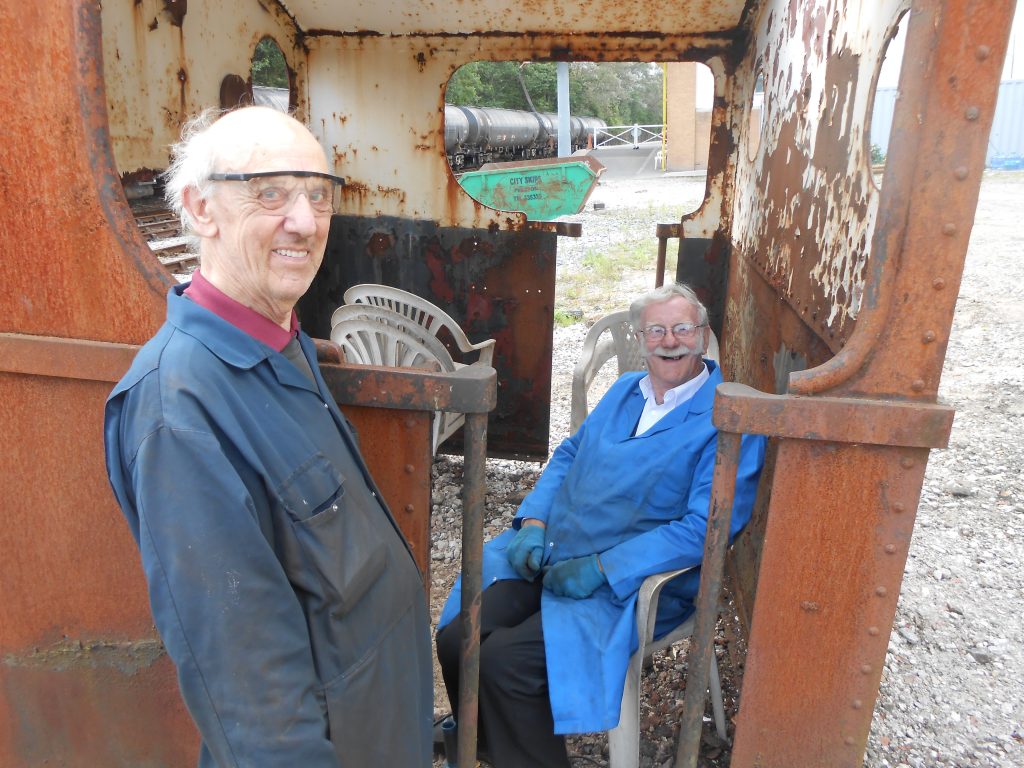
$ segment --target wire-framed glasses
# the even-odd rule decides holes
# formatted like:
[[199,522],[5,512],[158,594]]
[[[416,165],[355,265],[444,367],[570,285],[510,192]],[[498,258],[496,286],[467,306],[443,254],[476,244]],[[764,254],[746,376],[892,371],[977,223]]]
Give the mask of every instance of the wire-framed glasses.
[[[677,340],[687,339],[693,336],[698,329],[707,325],[706,323],[696,324],[685,322],[675,324],[671,327],[671,331]],[[651,325],[644,328],[640,331],[648,342],[659,342],[664,339],[668,331],[665,326],[659,325]]]
[[258,203],[267,211],[277,211],[290,208],[299,194],[305,195],[312,209],[317,213],[326,214],[335,212],[338,206],[339,190],[346,183],[343,178],[326,173],[311,171],[265,171],[246,173],[211,173],[208,178],[212,181],[234,181],[247,183]]

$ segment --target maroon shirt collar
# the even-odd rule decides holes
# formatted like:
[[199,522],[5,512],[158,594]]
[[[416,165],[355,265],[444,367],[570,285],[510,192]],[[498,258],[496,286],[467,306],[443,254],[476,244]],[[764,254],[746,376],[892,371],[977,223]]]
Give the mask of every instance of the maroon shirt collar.
[[289,330],[285,330],[268,318],[236,301],[224,293],[207,280],[198,269],[193,272],[190,285],[184,290],[184,294],[201,306],[280,353],[297,334],[299,325],[295,311],[291,313]]

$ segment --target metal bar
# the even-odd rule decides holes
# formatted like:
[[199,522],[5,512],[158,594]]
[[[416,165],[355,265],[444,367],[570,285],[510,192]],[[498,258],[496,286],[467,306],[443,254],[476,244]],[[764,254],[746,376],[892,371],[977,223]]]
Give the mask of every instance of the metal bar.
[[[316,339],[322,374],[338,404],[410,410],[445,411],[464,413],[489,413],[496,404],[496,371],[488,366],[467,366],[452,374],[371,366],[341,365],[333,362],[331,344]],[[126,372],[139,349],[138,345],[0,332],[0,373],[14,373],[116,383]]]
[[655,288],[659,288],[663,286],[666,263],[667,237],[658,236],[658,243],[655,284]]
[[679,237],[680,226],[677,222],[676,224],[660,224],[656,225],[656,235],[658,239],[658,249],[656,271],[655,288],[661,287],[664,283],[664,279],[666,264],[667,239]]
[[468,414],[464,427],[465,461],[463,499],[461,617],[463,632],[460,661],[458,740],[458,768],[473,768],[476,764],[478,721],[478,696],[482,575],[483,512],[485,496],[485,474],[487,418],[485,414]]
[[321,363],[321,371],[330,390],[339,406],[354,405],[405,410],[421,410],[487,414],[496,404],[496,371],[488,366],[476,365],[467,366],[454,373],[439,373],[415,370],[361,365],[340,365]]
[[696,768],[711,664],[714,651],[714,636],[718,613],[718,599],[721,590],[726,550],[728,546],[732,511],[741,440],[741,434],[719,431],[716,457],[699,590],[697,598],[695,628],[689,646],[685,696],[674,768]]
[[117,383],[128,369],[139,347],[131,344],[8,333],[0,333],[0,372]]
[[734,382],[725,382],[716,389],[714,423],[722,430],[819,441],[912,447],[942,448],[947,447],[955,409],[937,404],[870,399],[768,394]]

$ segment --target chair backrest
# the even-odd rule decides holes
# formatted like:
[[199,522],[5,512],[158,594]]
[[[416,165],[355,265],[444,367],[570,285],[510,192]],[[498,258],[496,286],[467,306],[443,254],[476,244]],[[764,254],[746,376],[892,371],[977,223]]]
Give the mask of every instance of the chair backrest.
[[415,322],[437,337],[442,328],[450,334],[460,353],[479,352],[478,362],[489,366],[493,352],[494,340],[490,339],[476,344],[471,343],[464,331],[451,316],[429,301],[412,293],[394,287],[377,284],[359,284],[349,288],[344,295],[345,305],[363,304],[391,310]]
[[[454,362],[446,347],[430,332],[407,317],[384,307],[362,304],[343,305],[332,314],[331,340],[340,345],[348,362],[384,366],[425,368],[445,373],[455,372],[460,366]],[[436,453],[438,446],[461,426],[466,418],[463,414],[437,411],[434,417],[432,432],[432,452]]]
[[434,336],[409,329],[407,320],[394,313],[374,317],[364,313],[352,313],[352,316],[339,318],[332,326],[331,340],[341,346],[348,362],[393,367],[416,367],[447,372],[455,371],[455,365],[446,348]]
[[[587,333],[581,354],[573,373],[570,428],[570,433],[575,433],[589,413],[588,392],[596,376],[609,360],[615,358],[620,376],[626,372],[644,370],[645,366],[642,348],[630,322],[628,310],[622,310],[605,316],[597,321]],[[718,361],[719,347],[715,334],[711,330],[707,351],[703,357]]]

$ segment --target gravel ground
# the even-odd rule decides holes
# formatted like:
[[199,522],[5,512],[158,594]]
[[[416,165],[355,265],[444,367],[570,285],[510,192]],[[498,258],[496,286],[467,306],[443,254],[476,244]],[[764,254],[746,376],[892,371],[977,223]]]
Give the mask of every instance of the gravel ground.
[[[1024,173],[994,172],[985,175],[939,397],[958,409],[949,448],[931,455],[864,765],[868,768],[902,768],[922,766],[1024,766],[1024,623],[1019,614],[1024,595],[1019,564],[1024,558],[1024,539],[1017,524],[1024,510],[1022,427],[1024,420],[1024,350],[1019,329],[1024,326],[1024,247],[1017,231],[1024,206]],[[566,219],[584,223],[584,237],[577,241],[562,239],[559,246],[559,279],[583,268],[585,255],[629,240],[654,240],[654,226],[696,206],[703,195],[703,179],[666,177],[603,181],[583,213]],[[685,678],[685,644],[658,655],[644,679],[641,714],[641,767],[648,768],[672,765]],[[459,569],[461,460],[440,456],[435,463],[432,527],[432,612],[435,620]],[[603,301],[580,307],[583,323],[555,329],[551,413],[551,447],[568,433],[571,374],[589,324],[609,309]],[[485,539],[503,531],[540,472],[538,464],[488,460]],[[717,644],[728,718],[735,716],[741,652],[734,632],[720,626]],[[574,765],[607,765],[607,743],[602,734],[570,738]],[[607,304],[623,307],[652,282],[650,272],[625,275]],[[729,750],[705,727],[701,764],[715,768],[728,764]],[[449,710],[442,683],[435,674],[435,708],[439,715]]]

